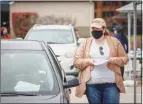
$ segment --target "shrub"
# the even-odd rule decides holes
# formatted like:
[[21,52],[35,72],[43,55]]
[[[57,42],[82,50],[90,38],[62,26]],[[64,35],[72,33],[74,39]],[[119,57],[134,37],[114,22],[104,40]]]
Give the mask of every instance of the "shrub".
[[71,24],[71,25],[75,26],[76,22],[76,19],[71,17],[64,17],[60,16],[62,17],[58,16],[51,15],[47,16],[39,17],[38,21],[36,22],[39,24],[53,25],[67,25]]
[[24,38],[26,34],[29,30],[36,22],[38,18],[38,14],[37,13],[29,12],[15,12],[13,13],[12,14],[12,22],[13,30],[16,36],[16,37],[20,37]]
[[[136,39],[136,46],[137,48],[141,48],[142,36],[140,35],[138,35]],[[133,36],[131,39],[131,49],[133,49]]]

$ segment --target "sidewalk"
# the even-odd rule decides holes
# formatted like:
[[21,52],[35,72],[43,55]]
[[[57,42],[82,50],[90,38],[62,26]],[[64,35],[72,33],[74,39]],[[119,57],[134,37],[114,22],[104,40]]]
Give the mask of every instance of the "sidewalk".
[[[121,95],[120,98],[120,103],[134,103],[134,87],[126,87],[126,93],[119,94]],[[88,103],[87,99],[85,95],[81,98],[79,98],[75,97],[75,88],[72,88],[71,92],[72,91],[71,95],[70,93],[71,102],[69,103]],[[137,92],[136,96],[137,94],[136,99],[137,103],[141,103],[141,96],[143,98],[141,95],[141,87],[137,87],[136,92]]]
[[[126,93],[119,94],[121,95],[120,98],[120,103],[134,103],[134,87],[126,87]],[[141,87],[137,87],[136,90],[136,103],[140,103],[141,104],[141,96],[143,98],[141,94]],[[142,86],[142,88],[143,88],[143,87]],[[143,94],[143,91],[142,92]]]

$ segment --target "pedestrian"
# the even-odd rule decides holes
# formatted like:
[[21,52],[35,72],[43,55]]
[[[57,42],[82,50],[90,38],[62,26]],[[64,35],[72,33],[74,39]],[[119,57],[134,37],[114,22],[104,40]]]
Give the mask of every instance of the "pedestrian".
[[[114,33],[113,36],[118,39],[121,43],[126,53],[128,53],[128,40],[126,36],[125,36],[123,31],[123,27],[122,27],[118,25],[116,26],[114,26],[113,29]],[[121,67],[121,72],[123,80],[124,80],[124,67],[125,66]]]
[[8,36],[7,28],[6,27],[2,27],[1,30],[1,39],[10,39],[11,38],[9,34]]
[[77,40],[80,38],[79,31],[78,29],[74,28],[75,33]]
[[[107,29],[106,24],[106,22],[101,18],[95,18],[92,22],[91,27],[92,31],[91,32],[92,36],[81,43],[75,55],[74,62],[75,67],[79,69],[79,74],[78,76],[80,80],[81,84],[77,87],[76,88],[76,96],[78,97],[82,97],[85,93],[90,104],[111,104],[111,103],[115,104],[119,104],[120,96],[119,92],[123,93],[125,92],[125,88],[123,82],[121,74],[120,67],[124,66],[128,61],[128,57],[123,48],[119,40],[114,37],[112,37]],[[96,65],[94,64],[101,60],[102,58],[102,62],[106,60],[108,60],[107,64],[106,62],[100,65]]]

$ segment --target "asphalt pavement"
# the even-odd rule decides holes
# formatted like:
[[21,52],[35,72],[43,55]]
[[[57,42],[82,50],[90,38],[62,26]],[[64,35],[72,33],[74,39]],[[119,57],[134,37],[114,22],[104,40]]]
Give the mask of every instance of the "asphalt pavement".
[[[128,80],[130,80],[128,84],[132,86],[131,87],[127,87],[125,84],[126,88],[125,86],[126,90],[126,93],[121,93],[120,96],[120,103],[131,103],[133,104],[134,102],[134,92],[133,77],[133,72],[132,61],[130,61],[128,65],[125,66],[125,72],[124,77],[125,81]],[[88,103],[88,101],[86,97],[86,95],[85,95],[81,98],[76,97],[75,94],[75,87],[71,89],[72,93],[71,91],[70,97],[71,101],[70,103],[82,103],[80,104],[84,103]],[[136,103],[141,103],[139,104],[143,103],[141,99],[142,98],[143,100],[143,96],[142,95],[143,91],[141,89],[141,87],[136,87]],[[136,66],[137,67],[136,72],[140,74],[141,70],[141,65],[138,60]],[[140,92],[142,91],[142,93]]]
[[[134,103],[134,88],[132,87],[126,87],[126,93],[121,93],[120,96],[120,103]],[[85,95],[81,98],[76,97],[75,94],[75,87],[71,89],[72,93],[70,95],[71,102],[69,103],[82,103],[80,104],[84,103],[88,103],[88,101],[86,97],[86,95]],[[141,101],[143,103],[141,100],[141,96],[143,98],[141,95],[141,87],[137,87],[136,90],[137,94],[136,92],[136,103],[141,104]]]

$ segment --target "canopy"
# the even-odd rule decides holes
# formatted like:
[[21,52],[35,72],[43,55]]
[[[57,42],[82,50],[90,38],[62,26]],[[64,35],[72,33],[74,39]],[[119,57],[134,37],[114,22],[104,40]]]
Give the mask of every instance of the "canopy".
[[[143,2],[142,3],[138,1],[136,1],[129,3],[129,4],[122,7],[116,10],[117,11],[124,13],[128,13],[128,35],[129,43],[130,43],[131,28],[132,24],[131,23],[131,17],[133,13],[133,25],[134,39],[134,47],[133,45],[134,49],[134,54],[133,63],[133,67],[132,65],[134,72],[134,103],[136,103],[136,76],[135,78],[136,74],[136,41],[137,27],[137,13],[140,14],[141,14],[141,12],[143,8],[142,6]],[[129,54],[130,52],[130,44],[127,45],[129,45]]]
[[[130,3],[120,8],[116,9],[116,11],[123,12],[127,12],[125,13],[129,12],[133,12],[134,10],[133,6],[133,2]],[[141,9],[141,5],[143,4],[138,4],[137,7],[137,12],[141,12],[143,8],[143,6]]]

